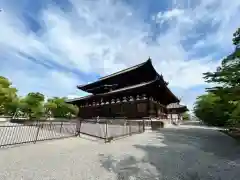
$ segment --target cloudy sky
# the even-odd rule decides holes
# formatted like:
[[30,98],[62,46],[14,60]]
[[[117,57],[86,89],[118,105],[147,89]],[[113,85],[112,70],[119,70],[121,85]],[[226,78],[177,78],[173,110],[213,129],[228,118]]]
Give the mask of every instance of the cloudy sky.
[[214,70],[222,58],[233,50],[231,42],[233,32],[240,26],[240,0],[234,0],[117,0],[0,0],[0,75],[8,77],[19,90],[19,95],[24,95],[29,92],[39,91],[49,97],[54,96],[82,96],[86,93],[76,90],[76,85],[83,84],[93,81],[100,77],[147,60],[150,55],[157,72],[162,73],[170,88],[177,96],[181,97],[183,103],[191,107],[196,97],[204,92],[206,86],[201,73]]

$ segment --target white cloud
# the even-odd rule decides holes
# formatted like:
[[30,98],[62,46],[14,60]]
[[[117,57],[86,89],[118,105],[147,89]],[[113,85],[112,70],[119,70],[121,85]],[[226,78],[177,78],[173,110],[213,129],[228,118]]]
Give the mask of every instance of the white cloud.
[[[30,92],[40,92],[44,94],[48,97],[57,96],[65,96],[69,94],[73,94],[84,95],[84,93],[78,92],[77,91],[76,85],[79,84],[84,83],[77,79],[75,74],[69,73],[65,73],[54,70],[46,70],[35,71],[34,69],[30,70],[29,68],[27,71],[23,68],[16,68],[13,72],[14,65],[11,66],[11,67],[0,69],[0,74],[8,78],[13,82],[13,86],[14,86],[21,91],[21,95],[25,95]],[[27,66],[31,64],[27,63],[23,66]]]
[[212,26],[216,25],[220,26],[217,29],[217,30],[207,33],[205,39],[202,39],[197,42],[196,43],[194,47],[197,48],[205,48],[213,46],[217,46],[223,50],[227,50],[231,49],[232,41],[232,35],[236,30],[236,28],[240,26],[239,18],[240,14],[240,1],[236,0],[229,1],[225,0],[216,1],[214,0],[204,0],[201,5],[196,7],[192,12],[201,12],[192,17],[193,22],[194,22],[193,26],[197,26],[195,25],[200,21],[207,21],[211,22],[207,28],[211,29]]
[[[0,14],[0,52],[8,53],[8,55],[16,59],[10,62],[16,63],[14,67],[4,70],[0,66],[0,72],[11,77],[14,83],[23,91],[38,89],[43,91],[50,95],[73,95],[77,93],[76,85],[90,81],[73,73],[62,72],[62,70],[43,69],[39,70],[35,67],[26,62],[26,57],[16,57],[19,51],[27,55],[35,58],[39,63],[43,63],[49,66],[53,63],[89,75],[93,73],[105,75],[141,62],[145,60],[150,56],[153,60],[154,65],[159,72],[169,81],[171,87],[183,88],[187,90],[192,87],[205,84],[202,78],[202,73],[213,69],[220,63],[214,60],[212,55],[217,52],[209,52],[208,56],[203,56],[199,55],[193,58],[191,56],[196,53],[198,49],[204,45],[209,44],[216,46],[220,52],[224,48],[228,49],[230,45],[232,33],[238,25],[239,8],[240,2],[237,0],[228,1],[224,0],[203,0],[193,8],[177,6],[168,11],[158,13],[155,17],[157,22],[163,21],[169,23],[168,30],[156,34],[156,43],[147,43],[146,40],[151,33],[151,29],[149,23],[143,21],[134,8],[118,1],[115,3],[106,0],[98,1],[94,1],[72,0],[73,7],[72,12],[63,12],[63,10],[51,5],[44,7],[35,19],[40,22],[43,28],[38,34],[31,32],[26,25],[26,23],[20,15],[27,10],[19,10],[20,14],[7,7]],[[187,39],[191,36],[198,36],[194,29],[200,21],[212,22],[214,24],[218,23],[219,27],[214,32],[207,34],[206,39],[201,40],[188,49],[184,48],[182,44],[183,38]],[[37,73],[28,74],[34,67]],[[211,5],[218,4],[214,10]],[[206,28],[203,33],[208,33]],[[12,71],[16,71],[13,75]]]
[[191,89],[179,88],[173,88],[173,92],[178,95],[180,96],[178,96],[181,100],[181,104],[186,105],[187,105],[188,109],[191,110],[193,109],[193,107],[196,97],[200,95],[205,93],[205,92],[204,88],[198,87],[196,88]]
[[173,19],[183,15],[184,14],[184,10],[176,8],[177,9],[173,9],[168,11],[163,12],[159,12],[157,15],[153,16],[153,20],[157,21],[156,22],[161,24],[165,22]]

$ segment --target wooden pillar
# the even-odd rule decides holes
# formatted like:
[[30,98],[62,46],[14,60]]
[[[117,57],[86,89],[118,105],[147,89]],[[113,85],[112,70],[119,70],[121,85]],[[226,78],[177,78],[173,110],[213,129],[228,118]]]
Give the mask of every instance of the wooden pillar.
[[150,117],[154,117],[155,113],[154,105],[152,101],[150,99],[149,104],[149,115]]
[[80,117],[81,115],[82,108],[81,105],[78,105],[78,115],[76,116]]
[[138,111],[137,104],[135,100],[135,98],[133,103],[134,111],[134,117],[137,118],[138,118]]
[[181,123],[180,122],[180,113],[178,113],[178,120],[177,124]]
[[147,105],[147,109],[146,110],[147,112],[146,113],[149,118],[150,116],[150,100],[148,100]]
[[158,105],[156,104],[154,104],[155,116],[156,117],[158,117]]

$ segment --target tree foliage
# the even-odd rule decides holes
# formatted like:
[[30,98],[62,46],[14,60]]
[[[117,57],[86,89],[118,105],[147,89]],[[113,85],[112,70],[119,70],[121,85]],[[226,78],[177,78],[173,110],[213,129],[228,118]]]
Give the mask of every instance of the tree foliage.
[[55,98],[48,99],[48,101],[45,105],[45,107],[47,114],[53,117],[69,118],[73,116],[76,116],[78,112],[78,108],[75,106],[71,104],[68,104],[64,101],[66,101],[66,98],[53,97]]
[[236,126],[240,124],[240,46],[239,48],[240,42],[240,27],[233,35],[233,45],[235,45],[235,49],[233,53],[232,53],[222,60],[221,66],[217,68],[215,72],[208,72],[204,73],[204,77],[207,82],[216,84],[216,86],[211,88],[207,89],[208,94],[198,97],[195,104],[194,111],[197,117],[209,124],[222,126],[225,125],[231,125]]
[[190,120],[190,114],[188,112],[184,112],[182,118],[183,116],[183,121],[187,121]]
[[30,120],[31,119],[35,119],[39,118],[43,115],[44,111],[43,107],[44,103],[44,95],[38,92],[34,93],[33,92],[28,94],[27,95],[27,96],[22,99],[20,105],[20,110],[25,113],[26,113]]
[[229,109],[227,109],[231,106],[226,106],[225,103],[223,103],[221,98],[213,93],[208,93],[198,97],[195,103],[194,110],[195,115],[200,119],[204,121],[206,124],[210,125],[219,126],[223,126],[227,124],[230,116],[229,111]]
[[16,88],[12,87],[12,85],[10,81],[7,78],[0,76],[0,115],[3,114],[9,115],[13,113],[15,110],[18,103],[17,90]]
[[17,117],[23,117],[31,119],[38,119],[42,117],[70,118],[76,116],[78,112],[78,108],[75,106],[71,104],[66,103],[66,98],[62,98],[56,97],[49,99],[45,103],[45,99],[44,95],[38,92],[32,92],[28,93],[25,97],[21,97],[21,98],[17,96],[17,89],[13,87],[11,83],[7,78],[0,76],[0,115],[9,115]]
[[220,85],[213,88],[208,89],[208,91],[212,92],[219,95],[221,97],[230,101],[236,101],[236,102],[240,100],[240,47],[239,49],[240,41],[240,28],[234,33],[233,44],[237,46],[236,47],[234,52],[225,58],[223,60],[220,67],[218,67],[216,72],[210,72],[204,73],[204,78],[205,78],[207,82],[214,83]]

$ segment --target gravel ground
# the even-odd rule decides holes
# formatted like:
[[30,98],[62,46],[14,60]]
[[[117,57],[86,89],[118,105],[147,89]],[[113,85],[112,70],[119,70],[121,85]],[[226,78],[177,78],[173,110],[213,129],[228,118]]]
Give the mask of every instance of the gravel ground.
[[101,141],[90,141],[83,138],[72,138],[61,140],[42,142],[35,144],[30,144],[18,147],[0,150],[0,180],[89,180],[93,179],[106,180],[123,179],[129,180],[133,179],[186,180],[239,180],[240,174],[240,151],[239,144],[231,138],[224,134],[212,129],[197,128],[184,126],[184,128],[176,128],[162,129],[157,132],[147,132],[122,139],[105,144]]

